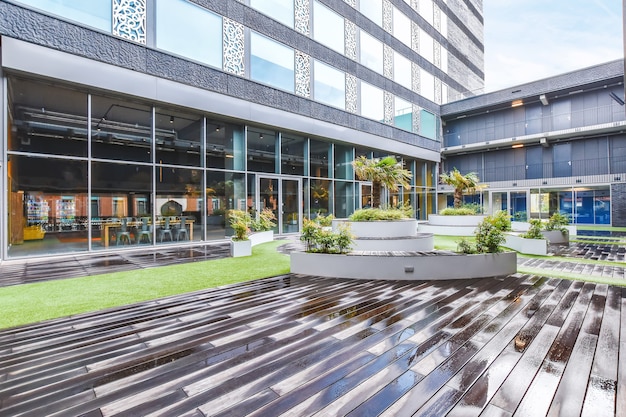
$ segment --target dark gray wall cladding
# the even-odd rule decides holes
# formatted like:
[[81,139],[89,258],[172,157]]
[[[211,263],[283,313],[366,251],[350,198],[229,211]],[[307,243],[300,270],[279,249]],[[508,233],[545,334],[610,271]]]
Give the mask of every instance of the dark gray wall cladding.
[[626,226],[626,183],[615,183],[611,185],[611,212],[612,226],[617,226],[622,227]]
[[478,109],[482,107],[511,102],[512,100],[535,96],[540,94],[562,90],[569,88],[578,88],[587,84],[594,83],[604,79],[619,78],[623,80],[624,74],[624,60],[616,60],[610,62],[529,83],[510,87],[506,89],[465,99],[447,104],[441,106],[441,116],[456,114]]

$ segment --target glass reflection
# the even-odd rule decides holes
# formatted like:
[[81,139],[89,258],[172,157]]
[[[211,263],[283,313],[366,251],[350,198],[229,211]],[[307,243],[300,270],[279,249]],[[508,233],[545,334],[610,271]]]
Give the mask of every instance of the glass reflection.
[[329,166],[329,162],[331,155],[331,144],[326,142],[315,140],[310,140],[310,175],[314,177],[330,177]]
[[8,162],[8,181],[7,190],[10,209],[8,218],[9,256],[43,255],[64,252],[84,251],[88,249],[87,163],[83,161],[10,155]]
[[314,100],[326,104],[339,108],[345,109],[345,74],[341,71],[317,61],[314,61],[314,67],[313,76],[314,80],[313,91]]
[[250,78],[265,84],[291,92],[293,92],[295,83],[294,58],[294,50],[257,33],[251,31],[250,38]]
[[206,166],[209,168],[215,168],[241,170],[245,170],[245,158],[244,129],[242,126],[232,125],[217,121],[212,120],[208,120],[206,127],[206,135],[207,139],[206,148]]
[[112,25],[112,2],[109,0],[91,0],[87,2],[83,0],[18,0],[18,2],[23,4],[28,5],[79,23],[100,29],[101,30],[110,33]]
[[281,135],[281,174],[298,175],[305,175],[305,146],[306,142],[305,138],[291,135]]
[[233,234],[232,230],[227,223],[227,218],[228,210],[234,209],[247,210],[252,203],[246,199],[246,187],[245,174],[216,171],[207,171],[206,176],[206,199],[207,203],[206,207],[207,221],[207,239],[211,240],[222,239]]
[[11,78],[8,84],[10,111],[8,145],[8,149],[17,151],[43,153],[60,155],[87,156],[87,95],[73,90],[53,86],[43,83],[28,81],[17,78]]
[[197,169],[185,169],[163,166],[157,166],[156,171],[156,196],[155,200],[156,214],[155,222],[157,243],[191,241],[198,241],[202,239],[202,220],[203,178],[202,171]]
[[254,8],[282,23],[292,28],[294,25],[294,7],[293,0],[250,0],[250,7]]
[[361,81],[361,92],[360,97],[361,115],[365,117],[379,121],[384,121],[384,109],[383,90]]
[[276,173],[277,164],[276,162],[277,156],[276,152],[278,139],[276,132],[257,130],[248,130],[247,139],[247,146],[248,170],[257,172]]
[[156,108],[155,121],[156,149],[156,163],[193,166],[199,166],[200,162],[202,127],[203,119],[199,116],[164,110]]
[[353,168],[352,163],[354,159],[354,154],[352,146],[338,145],[334,145],[334,162],[335,166],[334,177],[340,179],[353,180]]
[[378,40],[361,29],[360,34],[360,63],[369,68],[383,75],[383,43]]
[[312,179],[310,182],[310,218],[313,219],[320,215],[325,215],[329,214],[331,197],[331,187],[332,185],[330,180],[316,180]]
[[313,38],[317,41],[344,55],[345,48],[344,41],[345,36],[344,31],[345,22],[343,17],[322,4],[316,0],[313,4]]

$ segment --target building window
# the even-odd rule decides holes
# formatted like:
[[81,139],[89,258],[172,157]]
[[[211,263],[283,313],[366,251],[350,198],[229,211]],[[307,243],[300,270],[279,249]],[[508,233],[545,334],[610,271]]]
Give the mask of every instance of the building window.
[[93,0],[89,1],[81,0],[18,0],[18,2],[79,23],[111,33],[112,27],[112,4],[111,0]]
[[393,75],[394,81],[401,85],[410,90],[412,87],[412,80],[411,61],[400,54],[394,51],[393,58]]
[[319,102],[343,109],[345,108],[345,73],[318,61],[314,61],[314,99]]
[[430,139],[436,140],[437,136],[437,129],[436,116],[433,114],[425,110],[421,110],[420,119],[420,133],[421,135]]
[[434,10],[433,1],[431,0],[420,0],[419,5],[419,14],[432,26],[434,26]]
[[383,43],[373,37],[367,33],[361,30],[360,33],[360,63],[365,66],[383,75]]
[[394,105],[394,114],[393,123],[395,127],[408,131],[412,131],[412,104],[405,100],[395,96]]
[[182,0],[159,0],[156,4],[156,44],[157,48],[222,69],[222,17],[190,2]]
[[420,94],[424,97],[431,101],[435,101],[434,76],[425,70],[420,68]]
[[410,48],[411,46],[411,22],[409,18],[394,7],[393,10],[393,35],[399,40]]
[[344,26],[345,25],[344,18],[327,7],[316,1],[313,3],[313,38],[317,41],[342,54],[344,54],[345,49],[344,40],[345,31]]
[[361,13],[378,25],[382,27],[382,0],[360,0],[360,5],[359,9]]
[[434,64],[434,41],[432,37],[420,28],[419,31],[419,54],[430,62]]
[[294,64],[294,50],[257,33],[251,31],[250,48],[250,78],[268,85],[285,90],[290,92],[294,92],[295,77]]
[[361,81],[361,86],[360,96],[361,114],[362,116],[382,122],[384,119],[384,97],[383,90]]
[[293,28],[294,24],[294,5],[293,0],[288,1],[282,0],[250,0],[250,6],[255,9],[288,26]]

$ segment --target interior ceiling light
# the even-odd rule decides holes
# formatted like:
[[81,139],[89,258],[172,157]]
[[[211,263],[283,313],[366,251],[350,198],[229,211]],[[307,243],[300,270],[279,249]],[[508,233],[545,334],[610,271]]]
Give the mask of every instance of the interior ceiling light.
[[523,105],[524,104],[522,100],[520,98],[519,100],[515,100],[513,101],[511,106],[514,107],[518,107]]
[[520,143],[518,144],[512,145],[512,148],[520,148],[524,147],[524,144]]
[[171,116],[169,121],[172,125],[174,122],[174,118],[175,117]]

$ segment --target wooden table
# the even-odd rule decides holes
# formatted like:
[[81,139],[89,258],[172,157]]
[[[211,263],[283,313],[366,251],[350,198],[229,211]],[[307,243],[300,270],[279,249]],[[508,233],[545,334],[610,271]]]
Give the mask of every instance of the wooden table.
[[[105,221],[101,223],[103,232],[101,239],[104,247],[109,247],[110,233],[110,229],[115,228],[119,228],[123,225],[120,221],[110,222]],[[189,240],[192,241],[193,239],[193,228],[194,220],[187,219],[185,223],[189,228]],[[143,225],[141,221],[130,221],[126,223],[128,228],[135,227],[139,228]],[[180,225],[180,220],[176,221],[170,221],[170,227],[173,226]],[[163,226],[165,223],[164,219],[156,223],[157,226]],[[151,221],[147,225],[152,226]]]

